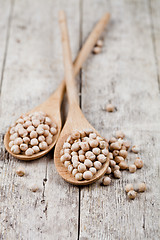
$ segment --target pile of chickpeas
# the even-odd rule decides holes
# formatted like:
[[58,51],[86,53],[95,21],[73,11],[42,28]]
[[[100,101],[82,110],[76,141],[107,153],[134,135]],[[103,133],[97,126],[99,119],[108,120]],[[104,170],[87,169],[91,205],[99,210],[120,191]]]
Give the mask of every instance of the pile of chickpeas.
[[108,147],[109,145],[107,141],[101,137],[96,134],[92,129],[87,129],[83,131],[77,131],[79,130],[74,131],[67,139],[65,143],[64,141],[63,147],[60,152],[61,157],[60,159],[61,161],[68,170],[75,178],[75,179],[79,181],[82,180],[90,180],[97,171],[101,169],[103,165],[107,160],[108,152],[109,154]]
[[9,129],[10,139],[9,146],[14,154],[24,154],[28,156],[32,156],[32,155],[45,150],[52,144],[53,140],[53,136],[57,134],[57,125],[54,123],[52,121],[44,112],[34,112],[34,113],[27,115],[23,115],[13,124],[11,126],[10,131]]
[[[131,146],[131,144],[127,141],[124,140],[125,134],[121,131],[117,131],[116,133],[116,137],[112,137],[109,141],[109,166],[106,172],[107,175],[110,175],[104,177],[102,183],[103,181],[103,185],[109,185],[111,182],[111,175],[113,174],[114,177],[119,179],[120,177],[121,179],[121,170],[129,170],[130,173],[133,173],[137,171],[135,170],[142,168],[144,163],[143,162],[139,157],[136,157],[134,163],[129,165],[128,164],[126,160],[128,155],[128,152]],[[135,146],[134,145],[131,149],[132,152],[136,154],[139,152],[139,147]],[[132,199],[135,197],[130,196],[130,192],[128,195]],[[136,196],[136,194],[133,195]]]

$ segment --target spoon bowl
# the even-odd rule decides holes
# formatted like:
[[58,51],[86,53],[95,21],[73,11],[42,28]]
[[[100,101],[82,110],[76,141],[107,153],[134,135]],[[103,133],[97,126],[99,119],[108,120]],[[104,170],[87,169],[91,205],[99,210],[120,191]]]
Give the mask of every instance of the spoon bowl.
[[57,126],[57,134],[53,136],[53,140],[52,144],[50,144],[46,150],[44,150],[32,155],[33,156],[28,156],[24,154],[14,154],[11,150],[9,146],[10,138],[10,132],[9,134],[10,128],[8,130],[5,135],[4,140],[4,144],[7,151],[14,157],[20,160],[28,161],[40,158],[41,157],[48,153],[54,146],[57,141],[58,138],[60,133],[62,124],[61,117],[60,109],[61,103],[63,96],[65,88],[65,82],[63,81],[57,90],[43,103],[27,113],[27,115],[32,114],[30,113],[41,111],[47,114],[47,116],[51,118],[52,122],[56,124]]
[[[70,173],[69,173],[67,169],[64,165],[60,160],[60,152],[63,147],[64,142],[67,140],[68,136],[70,136],[72,132],[72,131],[77,130],[82,131],[85,129],[92,129],[99,137],[100,135],[87,120],[84,116],[82,112],[79,107],[80,106],[77,106],[71,110],[68,115],[67,120],[61,133],[55,148],[54,156],[54,160],[55,166],[58,172],[64,180],[74,185],[87,185],[93,183],[99,179],[105,174],[107,169],[109,165],[109,159],[107,156],[107,161],[103,164],[102,168],[96,172],[90,180],[82,180],[80,181],[76,180],[74,176]],[[74,122],[73,120],[74,118]]]

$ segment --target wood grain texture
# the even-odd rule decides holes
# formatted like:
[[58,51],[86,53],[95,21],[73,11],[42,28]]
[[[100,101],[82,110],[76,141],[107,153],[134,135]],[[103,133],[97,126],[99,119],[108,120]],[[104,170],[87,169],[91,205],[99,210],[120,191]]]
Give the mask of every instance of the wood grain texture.
[[[17,0],[15,2],[11,26],[7,57],[3,79],[3,83],[1,97],[1,119],[0,123],[1,135],[1,146],[3,146],[3,136],[8,127],[21,113],[26,112],[41,103],[50,96],[59,84],[63,76],[63,67],[58,22],[58,11],[63,7],[68,15],[69,28],[70,34],[76,40],[72,42],[72,51],[75,58],[79,47],[79,4],[69,0],[69,6],[72,6],[72,11],[64,1],[31,1],[21,1]],[[1,167],[1,173],[0,177],[1,187],[0,232],[0,239],[52,239],[55,235],[57,239],[76,239],[78,234],[78,210],[79,192],[77,188],[70,185],[61,179],[54,169],[53,160],[53,150],[51,153],[37,161],[29,162],[20,162],[8,155],[3,147],[1,147],[1,159],[0,163]],[[15,171],[20,164],[26,169],[27,176],[21,178],[15,175]],[[30,185],[36,183],[39,187],[39,191],[35,193],[30,191]]]
[[[96,18],[104,11],[110,11],[112,16],[110,27],[104,36],[105,41],[102,53],[95,57],[91,57],[84,66],[82,74],[82,109],[90,123],[103,135],[108,138],[118,129],[123,130],[126,134],[127,138],[134,144],[140,145],[141,150],[139,156],[143,159],[145,164],[143,169],[139,170],[133,175],[123,171],[122,179],[112,181],[111,187],[100,187],[100,182],[88,187],[81,189],[80,212],[80,240],[99,239],[103,240],[122,239],[139,239],[159,239],[158,213],[159,197],[159,156],[160,126],[159,122],[160,114],[160,103],[157,78],[156,64],[151,33],[151,22],[149,5],[149,1],[112,1],[108,2],[104,1],[93,1],[87,0],[83,6],[83,27],[82,31],[85,37],[94,17],[95,20],[94,9],[96,9]],[[147,193],[139,194],[135,201],[128,201],[124,189],[126,183],[137,183],[141,181],[145,181],[148,187]],[[117,107],[117,111],[113,113],[108,113],[103,110],[108,102],[112,103]],[[130,153],[128,159],[129,164],[134,161],[135,155]],[[88,8],[92,3],[92,11]]]
[[[9,16],[13,16],[11,20],[1,93],[0,134],[0,239],[38,240],[42,239],[53,240],[74,239],[85,240],[126,240],[131,239],[156,240],[160,238],[158,223],[159,191],[159,164],[160,152],[159,148],[160,136],[159,118],[160,118],[158,81],[159,65],[159,4],[159,0],[125,1],[87,0],[83,1],[45,0],[34,1],[28,0],[11,2],[1,0],[0,15],[1,19],[0,26],[8,24]],[[108,138],[118,129],[122,129],[131,142],[140,146],[141,150],[139,155],[145,162],[144,168],[133,174],[123,172],[122,179],[113,181],[110,187],[100,187],[100,181],[88,187],[82,187],[80,191],[77,187],[68,184],[57,174],[53,162],[53,150],[45,157],[33,162],[20,162],[14,159],[5,151],[3,143],[3,136],[8,127],[22,112],[26,112],[42,102],[55,90],[63,76],[63,66],[62,51],[60,43],[60,33],[57,20],[59,9],[63,9],[67,12],[70,37],[75,40],[70,42],[74,59],[77,54],[78,49],[98,19],[107,11],[111,13],[112,18],[107,30],[104,34],[105,43],[101,54],[90,56],[82,71],[81,79],[76,78],[79,85],[82,109],[89,122],[103,135]],[[129,182],[138,182],[145,181],[148,188],[146,193],[139,194],[137,199],[133,201],[128,201],[124,192],[124,186]],[[0,65],[4,60],[4,55],[6,40],[6,28],[0,27],[1,31],[0,38],[1,47],[0,56]],[[117,111],[113,113],[107,113],[103,110],[108,102],[112,102],[117,107]],[[27,176],[21,178],[16,175],[15,171],[20,164],[26,169]],[[29,190],[30,186],[35,183],[39,186],[39,191],[34,193]],[[135,155],[131,154],[127,161],[133,162]],[[13,6],[13,12],[11,15],[11,6]]]

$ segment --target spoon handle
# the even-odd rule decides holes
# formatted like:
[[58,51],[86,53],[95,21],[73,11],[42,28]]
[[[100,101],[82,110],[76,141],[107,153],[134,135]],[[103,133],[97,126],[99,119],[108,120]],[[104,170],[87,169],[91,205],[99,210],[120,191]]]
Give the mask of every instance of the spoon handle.
[[87,39],[78,56],[74,63],[74,69],[72,63],[71,51],[69,41],[68,31],[67,27],[66,18],[64,11],[60,11],[59,16],[59,21],[61,30],[61,34],[63,50],[64,62],[65,74],[65,78],[69,103],[70,107],[73,104],[78,104],[77,96],[76,92],[77,92],[74,78],[78,73],[83,63],[86,59],[96,43],[100,35],[104,29],[109,20],[110,16],[107,12],[97,24],[92,31]]

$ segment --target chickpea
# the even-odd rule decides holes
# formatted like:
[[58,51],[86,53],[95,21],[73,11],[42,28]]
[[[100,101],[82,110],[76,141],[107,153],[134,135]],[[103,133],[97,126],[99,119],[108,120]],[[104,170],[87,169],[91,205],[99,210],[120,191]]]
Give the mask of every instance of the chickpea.
[[103,41],[99,39],[96,44],[98,47],[102,47],[103,45]]
[[34,126],[29,126],[27,129],[27,130],[29,133],[35,130]]
[[32,123],[34,127],[38,127],[40,125],[40,121],[38,119],[34,119],[33,118]]
[[20,150],[22,151],[26,151],[28,149],[28,145],[23,143],[20,145]]
[[98,47],[94,47],[93,50],[94,55],[95,54],[99,54],[101,52],[101,48],[97,46]]
[[79,159],[78,155],[74,155],[74,157],[73,155],[71,161],[73,162],[74,161],[78,161]]
[[121,177],[121,172],[119,170],[115,170],[114,173],[114,177],[120,179]]
[[46,124],[43,124],[43,129],[46,130],[50,130],[51,134],[52,134],[50,127]]
[[132,173],[136,172],[137,168],[134,164],[133,164],[129,166],[129,170],[131,174]]
[[82,163],[81,162],[78,166],[78,172],[82,173],[86,171],[86,165]]
[[56,128],[52,127],[51,126],[50,131],[52,135],[56,135],[58,130]]
[[70,172],[71,173],[73,169],[73,167],[74,166],[70,165],[68,167],[68,172]]
[[45,117],[45,124],[50,125],[52,124],[52,122],[50,118],[49,117]]
[[14,144],[14,141],[10,141],[9,144],[10,149]]
[[90,173],[91,171],[93,175],[96,174],[97,171],[95,167],[90,167],[89,169]]
[[119,138],[123,139],[125,136],[125,134],[121,131],[117,131],[116,133],[116,137]]
[[28,137],[24,137],[23,140],[24,143],[28,144],[30,142],[30,138]]
[[[71,155],[71,149],[64,149],[64,153],[67,153]],[[47,142],[47,144],[48,144],[48,143]]]
[[71,147],[71,150],[74,151],[78,151],[79,149],[79,144],[77,143],[73,143]]
[[119,156],[121,156],[125,159],[126,158],[128,154],[126,150],[122,150],[122,148],[119,152]]
[[84,132],[85,132],[88,137],[90,133],[93,133],[93,130],[91,129],[85,129]]
[[30,134],[30,138],[32,139],[33,138],[37,138],[38,135],[36,131],[32,131]]
[[125,190],[128,194],[129,191],[134,190],[134,188],[132,184],[128,184],[125,186]]
[[31,139],[30,145],[31,144],[33,146],[39,145],[38,144],[38,140],[35,138]]
[[81,180],[83,179],[83,174],[81,173],[76,173],[75,176],[76,180],[80,181]]
[[80,137],[83,138],[87,135],[86,134],[84,131],[79,131],[80,133]]
[[107,150],[109,149],[102,149],[102,154],[105,154],[103,155],[108,156],[109,151]]
[[119,142],[115,142],[110,144],[110,149],[111,151],[116,150],[120,150],[121,148],[121,143]]
[[114,150],[113,153],[114,158],[115,157],[119,155],[119,151],[118,150]]
[[72,156],[77,155],[78,157],[78,153],[74,151],[72,152],[71,153]]
[[64,166],[68,168],[69,165],[71,165],[71,162],[69,161],[65,161],[64,164]]
[[10,131],[9,131],[11,135],[15,133],[15,127],[10,128]]
[[115,111],[115,107],[111,104],[107,104],[106,109],[107,112],[114,112]]
[[14,145],[21,145],[23,143],[23,139],[19,137],[14,140]]
[[140,183],[138,186],[138,191],[141,192],[142,192],[146,191],[146,184],[144,183]]
[[89,141],[89,145],[93,148],[96,148],[98,145],[99,144],[97,140],[95,139]]
[[72,134],[72,139],[74,139],[75,140],[80,138],[80,132],[77,130],[75,130]]
[[97,157],[98,161],[102,163],[102,164],[106,162],[106,158],[105,155],[101,154],[100,153]]
[[89,136],[89,138],[94,139],[96,139],[97,135],[96,133],[90,133]]
[[18,145],[13,145],[11,148],[11,152],[13,152],[15,154],[19,154],[20,153],[20,149]]
[[80,163],[79,161],[74,160],[73,163],[73,168],[77,168]]
[[44,134],[44,130],[42,126],[39,125],[36,130],[36,131],[39,135],[43,135]]
[[113,155],[110,151],[108,155],[110,160],[114,159],[113,158]]
[[93,166],[93,164],[91,160],[87,159],[84,161],[84,164],[87,165],[85,166],[89,168]]
[[85,171],[83,174],[83,178],[86,180],[90,180],[93,176],[93,173],[90,171]]
[[106,176],[107,177],[104,177],[102,182],[104,186],[106,186],[110,185],[111,181],[111,178]]
[[108,167],[105,174],[107,174],[107,175],[111,174],[112,171],[110,167]]
[[66,148],[71,148],[71,144],[67,142],[66,141],[63,145],[64,150]]
[[92,153],[94,152],[88,151],[85,153],[85,156],[86,158],[91,160],[91,161],[95,160],[95,155]]
[[99,144],[100,148],[102,149],[106,148],[107,144],[105,141],[100,141]]
[[115,170],[120,170],[120,167],[117,165],[116,165],[111,168],[112,172],[117,171]]
[[131,145],[129,142],[125,141],[123,142],[123,146],[127,147],[126,148],[127,151],[130,147]]
[[142,160],[140,158],[136,158],[135,162],[134,163],[138,169],[142,168],[144,164]]
[[137,153],[140,151],[139,147],[137,146],[133,146],[132,148],[132,152]]
[[46,150],[48,146],[46,142],[44,141],[39,143],[39,148],[42,150]]
[[29,148],[25,151],[25,155],[30,156],[34,154],[34,150],[32,148]]
[[61,159],[60,157],[61,162],[67,161],[71,159],[71,155],[67,153],[65,153],[65,154],[61,156]]
[[100,149],[96,147],[97,148],[93,148],[92,151],[95,155],[99,155],[100,153]]
[[[38,137],[38,141],[41,142],[45,141],[45,137],[42,135]],[[33,133],[32,137],[36,136],[36,134],[34,135]]]
[[84,152],[89,151],[90,148],[88,143],[87,142],[84,142],[80,143],[81,148]]
[[73,169],[72,174],[74,176],[78,173],[78,169]]
[[137,194],[134,190],[130,190],[127,195],[128,195],[128,198],[134,200],[132,199],[136,199],[134,198],[138,195]]
[[18,134],[22,137],[24,138],[25,137],[28,135],[28,131],[23,128],[19,128],[18,130]]
[[33,146],[32,148],[34,152],[34,153],[38,153],[40,150],[38,146]]
[[114,160],[110,160],[109,162],[109,166],[112,167],[113,167],[117,164],[116,163]]
[[124,170],[129,168],[128,167],[128,166],[126,162],[125,161],[121,161],[119,164],[120,169]]
[[115,158],[115,162],[118,163],[122,162],[123,160],[124,162],[124,158],[121,156],[116,156]]
[[27,128],[32,125],[32,123],[29,119],[28,121],[27,121],[22,125],[26,128]]
[[80,162],[84,162],[85,160],[85,156],[83,155],[79,155],[79,160]]
[[25,175],[25,171],[23,167],[19,166],[21,167],[18,167],[17,171],[16,169],[16,174],[21,177]]
[[47,145],[48,145],[52,144],[52,140],[53,142],[52,137],[48,136],[47,135],[46,140]]
[[70,142],[68,143],[73,144],[74,143],[74,139],[73,141],[72,136],[70,136],[67,138],[67,142]]
[[78,155],[84,155],[86,153],[82,150],[79,150],[78,153]]
[[117,139],[114,137],[112,137],[109,141],[110,144],[117,142]]
[[94,166],[97,170],[101,169],[102,165],[102,163],[98,161],[96,161],[94,162]]

